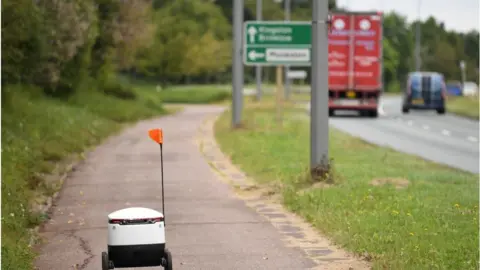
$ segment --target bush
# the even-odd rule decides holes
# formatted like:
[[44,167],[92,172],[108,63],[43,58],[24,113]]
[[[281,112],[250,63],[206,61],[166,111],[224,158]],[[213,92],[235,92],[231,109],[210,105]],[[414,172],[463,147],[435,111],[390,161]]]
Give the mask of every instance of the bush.
[[83,91],[78,93],[72,98],[69,101],[70,104],[82,107],[87,110],[103,117],[119,122],[132,122],[144,118],[149,118],[164,113],[165,111],[160,101],[148,101],[148,99],[140,98],[137,100],[128,100],[122,99],[96,91]]
[[126,100],[134,100],[138,97],[137,96],[133,89],[127,86],[115,82],[111,82],[106,84],[103,88],[103,92],[108,95],[121,99]]

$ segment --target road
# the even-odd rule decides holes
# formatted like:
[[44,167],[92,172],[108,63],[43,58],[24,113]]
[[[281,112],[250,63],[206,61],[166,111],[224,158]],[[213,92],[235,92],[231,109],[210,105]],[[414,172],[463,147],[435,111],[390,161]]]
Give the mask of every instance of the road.
[[412,111],[408,114],[401,114],[401,97],[382,97],[383,110],[378,110],[382,113],[377,119],[361,118],[345,113],[330,118],[330,125],[338,129],[363,139],[371,143],[388,146],[396,150],[416,155],[429,160],[474,173],[479,173],[479,122],[466,119],[449,114],[439,115],[433,111]]
[[[205,159],[195,142],[197,131],[206,117],[220,113],[224,109],[213,106],[187,106],[184,111],[172,116],[141,122],[107,141],[86,156],[85,160],[67,179],[50,215],[50,219],[41,230],[41,234],[46,240],[35,263],[38,270],[84,269],[97,270],[101,268],[100,254],[107,249],[107,216],[109,212],[128,207],[138,206],[161,209],[161,194],[159,174],[159,148],[148,138],[147,133],[150,128],[163,127],[165,134],[164,158],[165,162],[166,242],[173,255],[174,269],[196,269],[215,270],[238,269],[309,269],[317,266],[307,253],[297,247],[288,246],[282,241],[280,233],[269,221],[247,206],[245,202],[234,196],[231,188],[227,183],[220,181]],[[327,257],[323,260],[328,264],[334,263],[335,258]],[[326,268],[321,269],[350,269],[345,267]]]

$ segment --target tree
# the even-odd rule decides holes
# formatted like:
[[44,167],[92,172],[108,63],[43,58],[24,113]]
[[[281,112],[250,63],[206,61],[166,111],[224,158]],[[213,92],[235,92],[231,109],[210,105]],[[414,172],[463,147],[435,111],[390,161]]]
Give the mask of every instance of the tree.
[[153,21],[152,6],[152,0],[125,0],[120,3],[119,10],[114,37],[115,39],[115,58],[118,69],[126,69],[131,68],[134,64],[137,53],[140,49],[151,46],[153,43],[153,36],[155,32],[155,25]]
[[383,58],[384,79],[384,83],[387,88],[387,91],[399,90],[399,81],[397,77],[397,72],[399,64],[399,55],[398,51],[394,48],[389,39],[383,39]]
[[388,44],[384,48],[384,53],[386,56],[389,52],[389,46],[396,52],[398,58],[395,62],[397,63],[395,67],[391,67],[395,69],[395,76],[390,80],[396,80],[402,84],[405,79],[407,73],[412,69],[413,45],[413,36],[407,27],[406,18],[393,12],[388,14],[385,14],[383,22],[384,30],[384,40],[388,40]]
[[46,32],[43,22],[44,16],[43,11],[32,0],[4,0],[2,3],[2,77],[2,85],[20,83],[29,83],[33,80],[33,76],[41,67],[41,61],[47,52],[46,47],[47,40],[43,34]]
[[434,51],[433,57],[429,61],[426,66],[430,69],[444,74],[448,78],[460,78],[460,71],[455,50],[448,42],[444,41],[440,41],[433,47]]
[[230,34],[231,28],[219,7],[209,1],[172,1],[155,11],[155,21],[157,28],[152,46],[140,52],[138,63],[139,72],[151,76],[159,77],[163,80],[178,80],[185,76],[195,76],[205,74],[211,74],[225,69],[230,63],[229,57],[230,53]]
[[[184,67],[185,75],[195,76],[196,75],[204,75],[208,76],[214,73],[218,73],[223,72],[226,66],[230,65],[231,61],[231,58],[229,49],[231,46],[230,42],[217,40],[212,32],[207,32],[202,36],[198,42],[189,47],[185,55]],[[199,57],[210,60],[199,61]]]
[[48,53],[42,63],[42,68],[36,79],[37,84],[42,86],[47,93],[54,95],[64,95],[72,93],[76,89],[82,78],[78,74],[84,74],[90,62],[85,62],[81,54],[83,46],[92,46],[89,41],[94,33],[93,25],[95,22],[95,14],[93,2],[79,0],[71,1],[49,0],[37,1],[42,7],[45,13],[45,23],[50,31],[45,33],[47,41]]
[[72,91],[78,80],[73,80],[72,73],[75,78],[82,74],[81,69],[85,67],[77,56],[91,35],[91,27],[94,22],[94,7],[91,1],[74,0],[70,1],[48,0],[29,1],[23,0],[18,1],[8,0],[2,2],[3,12],[4,17],[2,21],[2,35],[3,39],[2,46],[3,51],[2,60],[4,67],[4,77],[1,84],[14,83],[36,84],[44,88],[46,92],[52,94],[61,88],[68,92]]

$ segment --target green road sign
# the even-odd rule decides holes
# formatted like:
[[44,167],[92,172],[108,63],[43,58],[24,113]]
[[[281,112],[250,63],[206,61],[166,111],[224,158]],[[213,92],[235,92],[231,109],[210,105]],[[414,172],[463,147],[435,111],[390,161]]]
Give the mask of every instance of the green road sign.
[[269,66],[283,65],[302,66],[309,66],[311,59],[311,22],[263,21],[246,21],[244,24],[244,43],[243,54],[244,64],[250,66],[260,65]]

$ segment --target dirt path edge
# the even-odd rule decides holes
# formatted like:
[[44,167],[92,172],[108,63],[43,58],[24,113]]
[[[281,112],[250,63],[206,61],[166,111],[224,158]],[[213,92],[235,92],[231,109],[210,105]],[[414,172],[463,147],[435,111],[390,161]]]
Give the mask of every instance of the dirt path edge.
[[222,181],[229,183],[235,190],[235,194],[241,199],[245,201],[246,205],[253,209],[259,214],[267,219],[280,233],[285,245],[298,248],[304,251],[309,258],[316,262],[318,266],[314,269],[333,270],[341,270],[345,269],[356,270],[372,269],[369,263],[356,256],[337,247],[302,218],[284,208],[279,197],[273,190],[276,187],[259,186],[243,172],[237,168],[221,150],[216,141],[214,133],[214,125],[220,115],[218,114],[205,120],[199,129],[196,137],[196,141],[203,155],[212,168]]

